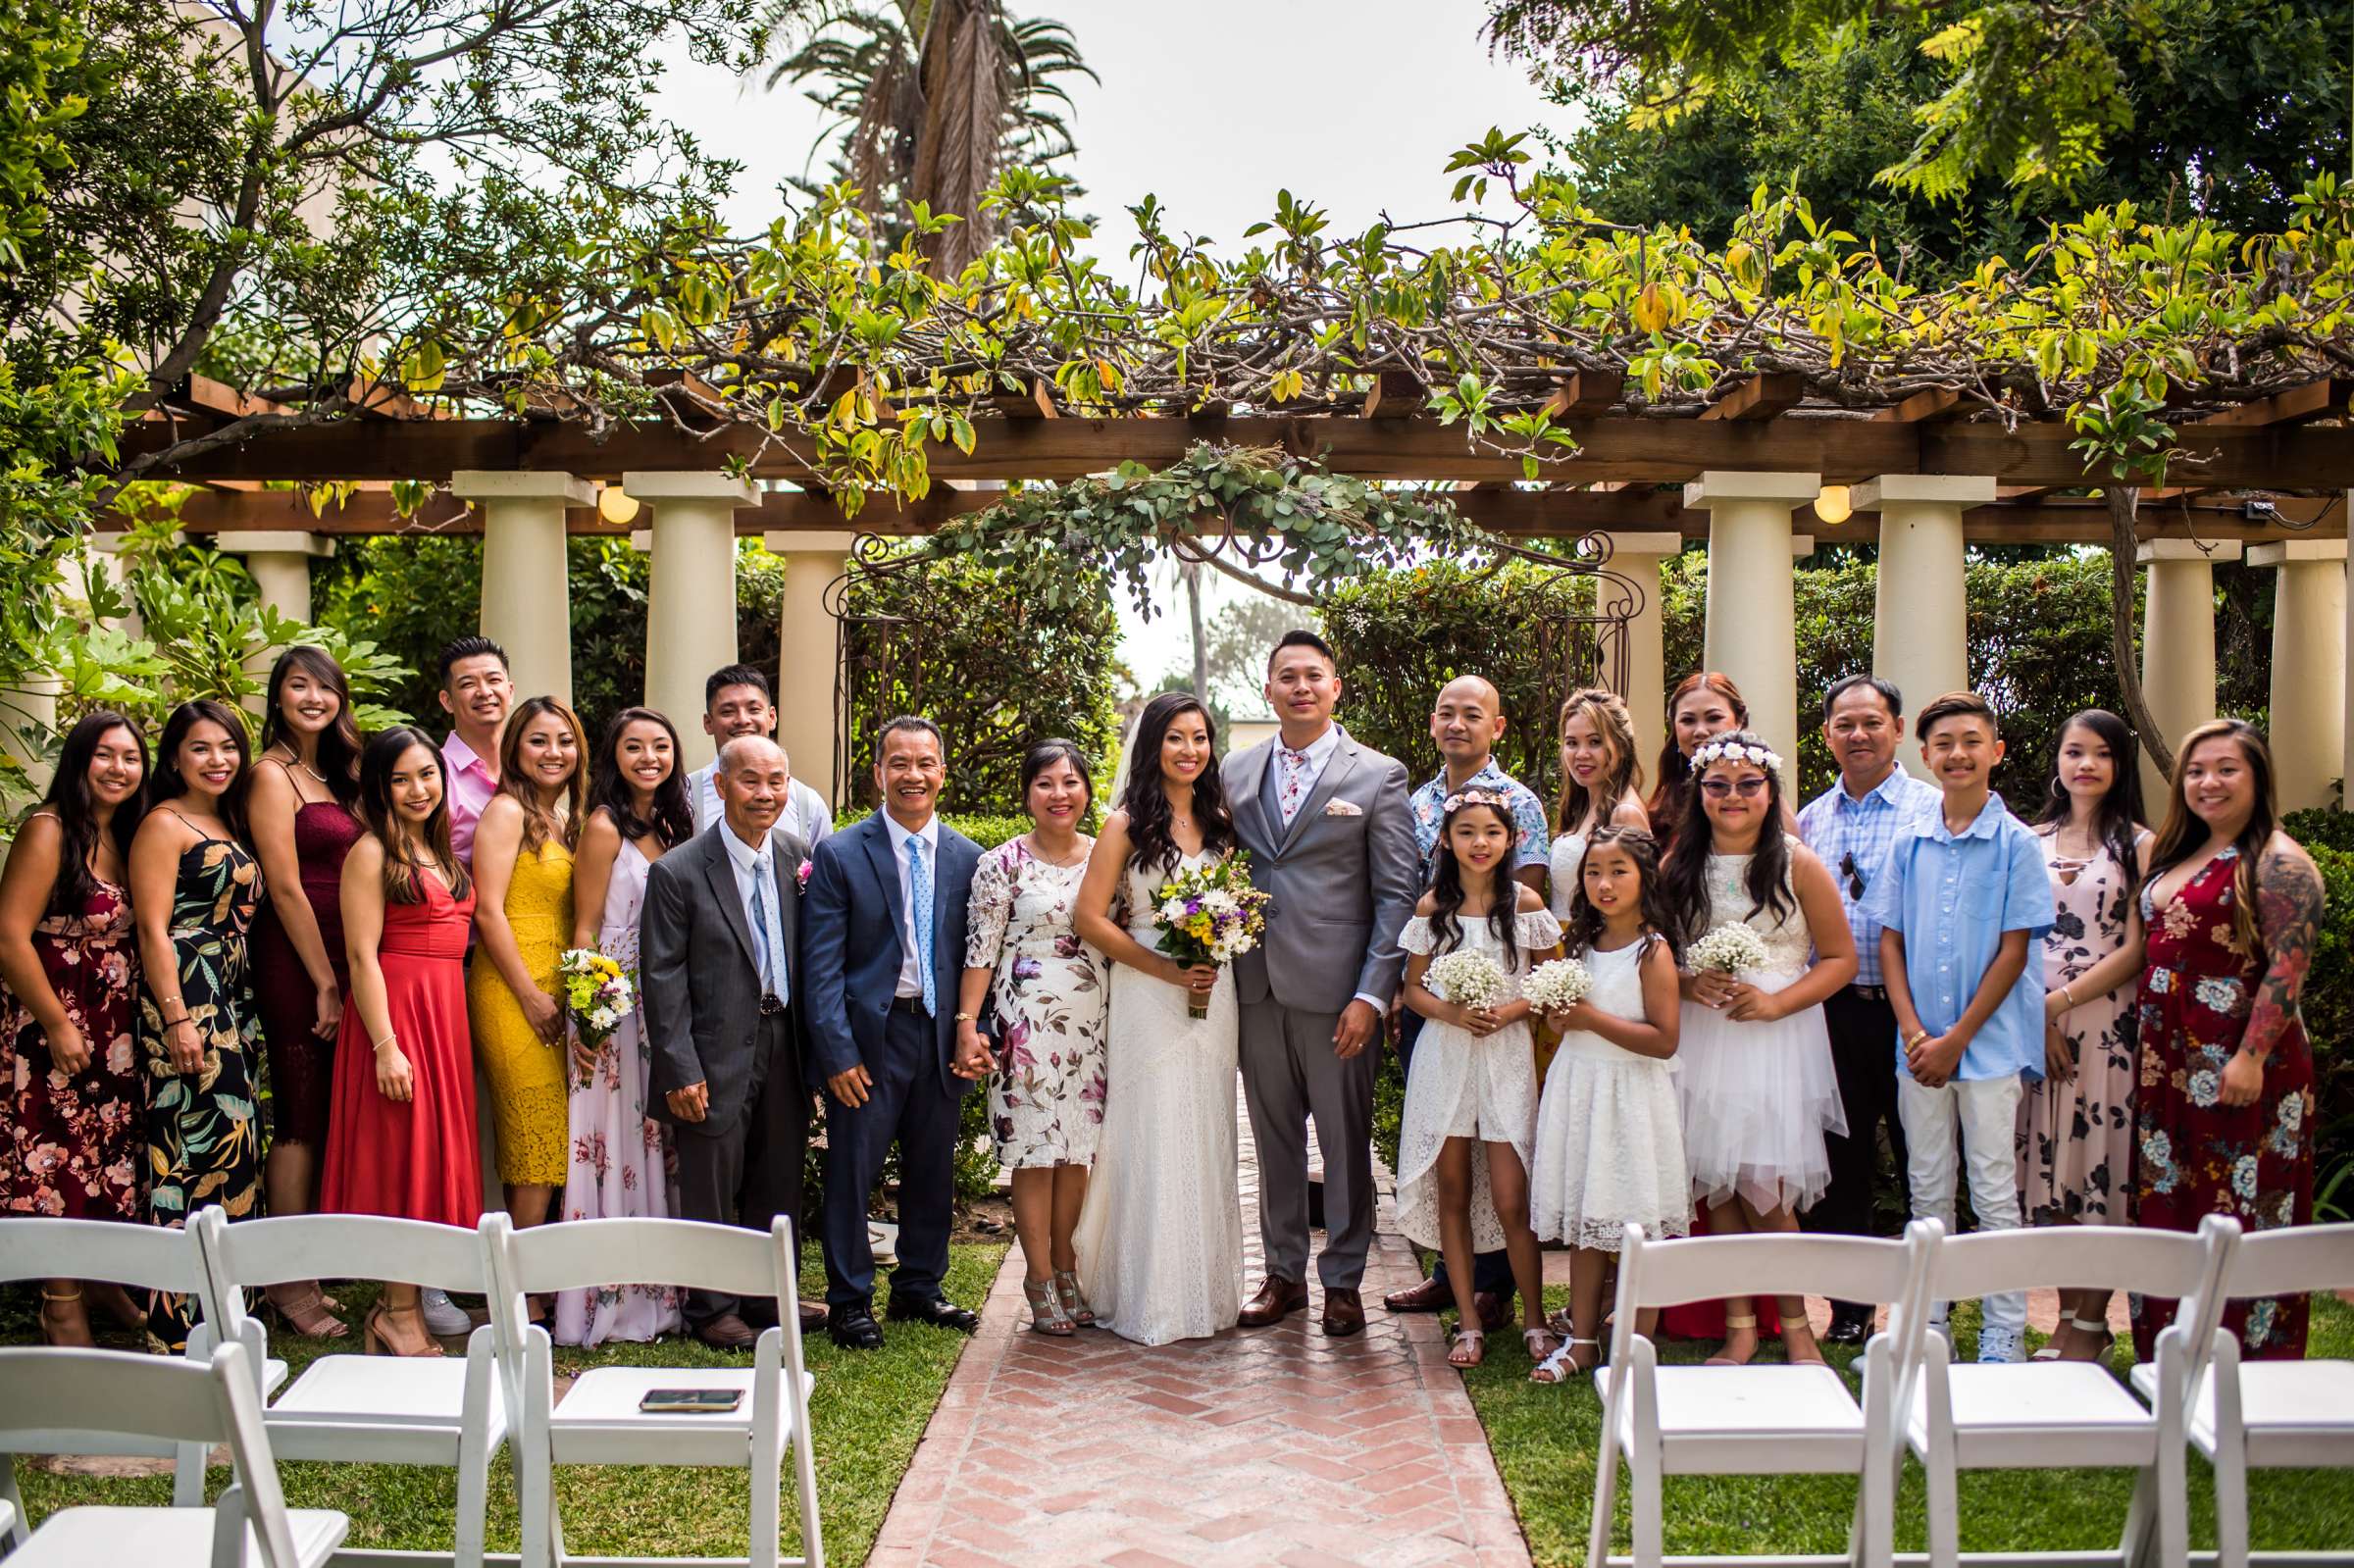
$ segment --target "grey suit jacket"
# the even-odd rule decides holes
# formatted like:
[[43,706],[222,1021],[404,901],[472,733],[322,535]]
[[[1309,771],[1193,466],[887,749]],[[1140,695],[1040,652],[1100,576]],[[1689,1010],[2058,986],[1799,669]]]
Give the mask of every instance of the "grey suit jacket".
[[[721,1137],[742,1125],[758,1086],[777,1073],[799,1082],[805,1049],[806,1020],[798,941],[798,868],[807,855],[799,838],[772,830],[768,848],[792,996],[788,1018],[790,1061],[756,1061],[760,991],[754,943],[722,835],[729,831],[723,821],[657,860],[650,869],[640,924],[640,985],[643,1033],[651,1047],[647,1114],[691,1133]],[[709,1105],[702,1123],[677,1122],[667,1107],[668,1092],[700,1082],[708,1084]]]
[[1421,870],[1409,815],[1407,775],[1404,764],[1355,741],[1342,730],[1338,747],[1288,829],[1265,807],[1263,786],[1275,740],[1228,757],[1222,772],[1239,840],[1252,855],[1254,883],[1275,900],[1261,947],[1236,960],[1239,995],[1246,1004],[1272,998],[1282,1006],[1317,1013],[1339,1013],[1356,993],[1386,999],[1395,995],[1405,964],[1398,937],[1421,895]]

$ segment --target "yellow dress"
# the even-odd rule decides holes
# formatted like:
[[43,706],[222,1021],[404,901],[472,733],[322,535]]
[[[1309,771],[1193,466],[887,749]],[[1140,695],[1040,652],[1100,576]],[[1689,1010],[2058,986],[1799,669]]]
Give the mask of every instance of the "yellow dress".
[[[474,1042],[490,1084],[497,1138],[496,1163],[500,1180],[509,1185],[564,1186],[570,1166],[566,1045],[541,1042],[494,963],[479,946],[468,979],[468,1003]],[[502,907],[534,984],[552,992],[558,961],[573,930],[573,855],[561,841],[549,839],[537,854],[519,853]]]

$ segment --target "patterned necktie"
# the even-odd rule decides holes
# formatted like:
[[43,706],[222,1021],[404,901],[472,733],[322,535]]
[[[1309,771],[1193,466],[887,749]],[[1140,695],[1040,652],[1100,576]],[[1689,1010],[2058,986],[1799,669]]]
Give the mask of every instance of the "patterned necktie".
[[1284,824],[1288,827],[1296,816],[1307,792],[1308,754],[1305,751],[1279,746],[1278,755],[1282,765],[1282,771],[1278,798]]
[[752,887],[751,913],[758,955],[759,976],[764,993],[776,994],[772,941],[764,894],[764,867],[755,870]]
[[909,882],[911,898],[910,921],[915,936],[916,957],[921,976],[922,997],[926,1013],[936,1016],[932,907],[933,899],[931,875],[920,839],[911,835],[905,842],[910,871]]

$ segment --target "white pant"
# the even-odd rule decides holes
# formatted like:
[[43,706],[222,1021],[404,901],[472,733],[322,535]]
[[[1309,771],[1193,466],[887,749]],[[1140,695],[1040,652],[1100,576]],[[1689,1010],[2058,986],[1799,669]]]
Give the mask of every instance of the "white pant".
[[[1898,1104],[1908,1145],[1908,1169],[1913,1216],[1941,1220],[1950,1235],[1956,1224],[1956,1167],[1967,1161],[1972,1208],[1979,1231],[2018,1229],[2021,1223],[2014,1138],[2023,1084],[2017,1075],[1971,1081],[1952,1080],[1940,1087],[1924,1087],[1901,1069],[1898,1074]],[[1982,1303],[1983,1325],[2024,1334],[2026,1299],[2023,1291],[1985,1296]],[[1944,1319],[1944,1303],[1935,1304],[1936,1318]]]

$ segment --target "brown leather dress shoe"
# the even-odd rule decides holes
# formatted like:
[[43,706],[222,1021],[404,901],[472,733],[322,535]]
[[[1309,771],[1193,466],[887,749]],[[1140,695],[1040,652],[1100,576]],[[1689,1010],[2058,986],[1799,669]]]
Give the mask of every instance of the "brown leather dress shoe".
[[1254,1298],[1242,1308],[1238,1321],[1243,1327],[1261,1327],[1275,1324],[1291,1313],[1305,1308],[1308,1303],[1308,1290],[1304,1282],[1287,1281],[1270,1275],[1264,1281]]
[[757,1340],[757,1334],[736,1313],[725,1313],[698,1326],[694,1329],[695,1337],[707,1345],[724,1349],[740,1349],[751,1347]]
[[1367,1324],[1360,1292],[1355,1289],[1328,1289],[1324,1291],[1324,1305],[1321,1327],[1327,1338],[1343,1338],[1361,1333]]
[[1500,1293],[1481,1291],[1474,1294],[1474,1302],[1483,1330],[1488,1333],[1500,1333],[1506,1325],[1508,1308],[1506,1300]]
[[815,1333],[826,1328],[829,1321],[829,1311],[825,1304],[801,1301],[796,1304],[800,1330],[805,1334]]
[[1388,1293],[1383,1298],[1384,1307],[1391,1312],[1437,1312],[1452,1306],[1454,1302],[1452,1287],[1435,1279],[1427,1279],[1410,1288]]

